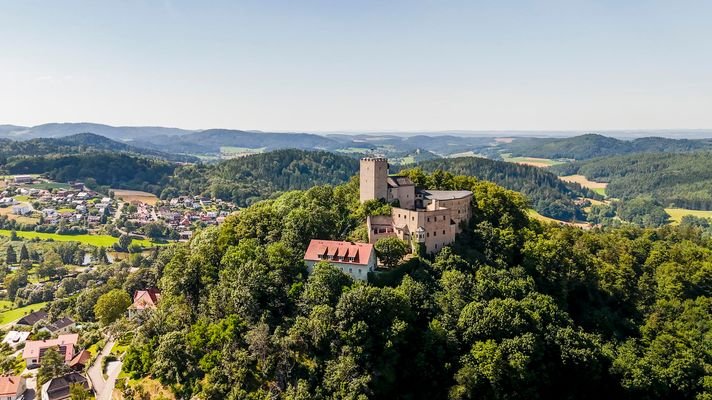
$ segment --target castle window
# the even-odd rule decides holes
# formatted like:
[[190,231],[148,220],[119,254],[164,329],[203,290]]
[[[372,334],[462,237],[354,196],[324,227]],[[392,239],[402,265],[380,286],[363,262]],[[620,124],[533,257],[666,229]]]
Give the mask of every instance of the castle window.
[[428,237],[430,237],[430,233],[428,231],[427,236]]
[[437,232],[433,232],[433,235],[434,237],[437,236]]
[[349,267],[349,273],[352,273],[353,272],[351,267],[350,269]]
[[443,230],[443,236],[445,234],[445,230]]
[[427,222],[430,222],[430,217],[427,217]]

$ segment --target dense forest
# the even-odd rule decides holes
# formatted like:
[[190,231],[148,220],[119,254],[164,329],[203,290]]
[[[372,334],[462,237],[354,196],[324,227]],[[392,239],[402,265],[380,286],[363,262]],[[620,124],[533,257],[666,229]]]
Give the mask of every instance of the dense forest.
[[353,158],[322,151],[291,150],[282,150],[223,161],[213,165],[188,165],[179,167],[161,193],[162,198],[170,197],[180,194],[207,194],[221,199],[233,201],[242,206],[261,200],[283,191],[308,188],[312,186],[324,184],[337,184],[345,182],[358,171],[359,161]]
[[564,159],[585,160],[594,158],[637,153],[684,152],[712,149],[712,141],[708,140],[673,139],[657,137],[649,137],[632,140],[625,140],[594,134],[588,134],[573,137],[561,138],[518,138],[509,143],[500,146],[504,151],[509,152],[514,156],[523,156],[556,159]]
[[667,207],[670,206],[686,208],[708,210],[712,209],[712,152],[697,152],[693,153],[665,153],[639,154],[604,158],[578,162],[553,167],[555,171],[565,175],[577,173],[584,175],[589,179],[602,182],[609,182],[606,191],[609,196],[626,200],[641,196],[651,197]]
[[477,157],[463,157],[459,158],[430,160],[417,165],[425,172],[446,171],[458,175],[474,176],[480,179],[491,181],[508,189],[523,193],[531,202],[533,208],[543,215],[565,221],[583,218],[580,208],[575,205],[573,198],[583,196],[598,199],[598,195],[576,184],[563,182],[554,174],[544,169],[530,166],[491,160]]
[[176,164],[156,159],[132,156],[127,154],[110,152],[91,152],[78,155],[55,156],[17,157],[6,163],[3,168],[8,174],[42,174],[57,182],[84,181],[90,188],[98,185],[111,187],[144,190],[150,192],[156,192],[160,190],[176,168]]
[[167,153],[162,151],[139,148],[128,144],[115,141],[102,136],[91,133],[82,133],[58,138],[39,138],[21,141],[6,139],[0,139],[0,164],[4,163],[13,158],[18,157],[79,154],[98,151],[125,153],[162,159],[179,162],[196,162],[199,158],[192,156]]
[[694,225],[648,229],[630,228],[588,231],[536,222],[527,218],[525,199],[519,194],[475,178],[448,174],[423,175],[410,171],[432,187],[473,190],[473,219],[454,245],[433,258],[416,257],[389,271],[372,276],[372,284],[357,283],[329,264],[318,264],[309,275],[301,259],[309,239],[363,239],[363,221],[372,206],[359,204],[357,179],[336,187],[318,186],[305,191],[290,191],[277,198],[255,204],[228,218],[223,225],[201,230],[189,243],[166,247],[149,267],[163,293],[159,307],[138,328],[124,361],[124,369],[132,378],[153,377],[183,398],[210,399],[550,399],[651,398],[709,399],[712,392],[712,297],[712,242],[702,228]]

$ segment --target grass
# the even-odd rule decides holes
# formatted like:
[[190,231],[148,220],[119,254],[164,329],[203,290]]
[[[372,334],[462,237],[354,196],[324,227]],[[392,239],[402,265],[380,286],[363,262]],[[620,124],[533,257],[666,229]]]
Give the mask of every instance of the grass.
[[0,325],[4,325],[19,319],[33,311],[37,311],[43,308],[48,302],[42,302],[10,310],[0,313]]
[[14,307],[14,303],[12,301],[6,300],[0,300],[0,310],[4,311],[12,309]]
[[592,188],[594,189],[589,189],[596,193],[602,196],[606,196],[606,188]]
[[691,215],[696,217],[705,218],[712,218],[712,211],[702,210],[697,210],[677,208],[665,208],[665,212],[670,215],[671,223],[674,224],[679,224],[682,218],[687,215]]
[[25,195],[18,195],[14,196],[14,199],[19,202],[26,202],[30,200],[30,197]]
[[[25,239],[38,238],[41,240],[46,240],[51,239],[55,241],[61,241],[65,242],[70,241],[74,241],[98,247],[109,247],[118,242],[118,239],[108,235],[93,235],[89,234],[71,235],[62,235],[54,233],[49,233],[22,231],[16,231],[18,237],[25,238]],[[143,240],[134,239],[133,242],[147,248],[156,246],[162,244],[154,243],[149,240],[141,239]],[[0,236],[10,236],[11,232],[10,230],[0,230]]]
[[38,182],[40,183],[35,183],[25,186],[32,188],[48,190],[55,189],[66,189],[70,188],[70,185],[64,183],[52,182]]
[[549,167],[555,165],[564,164],[564,162],[551,159],[530,157],[512,157],[510,153],[501,154],[503,160],[507,162],[511,162],[521,164],[529,165],[539,167]]
[[263,153],[266,149],[265,147],[259,148],[233,147],[235,146],[220,146],[220,152],[224,154],[245,155]]

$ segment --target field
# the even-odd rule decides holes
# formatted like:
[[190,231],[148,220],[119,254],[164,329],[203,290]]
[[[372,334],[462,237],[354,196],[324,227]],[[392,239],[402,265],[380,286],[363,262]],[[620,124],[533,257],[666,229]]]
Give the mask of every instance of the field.
[[109,189],[114,192],[115,197],[124,201],[129,202],[135,201],[145,203],[151,205],[155,205],[158,200],[158,198],[153,194],[146,192],[130,190],[116,189]]
[[533,209],[529,209],[527,210],[529,217],[543,222],[554,223],[575,226],[583,228],[589,228],[591,225],[585,222],[573,222],[563,221],[544,216],[539,213]]
[[27,185],[25,186],[32,188],[48,190],[55,189],[67,189],[71,186],[70,185],[63,183],[56,182],[52,182],[46,181],[48,182],[40,182]]
[[[61,235],[53,233],[47,233],[23,231],[16,231],[18,237],[27,239],[36,238],[43,240],[51,239],[55,241],[74,241],[90,245],[97,246],[109,247],[118,241],[118,239],[108,235],[92,235],[88,234],[76,235]],[[133,243],[139,244],[143,247],[152,247],[157,245],[148,240],[140,240],[134,239]],[[10,230],[0,230],[0,236],[10,236],[11,232]]]
[[608,183],[602,182],[597,182],[588,180],[585,176],[581,175],[570,175],[566,176],[561,176],[560,179],[565,182],[576,183],[580,184],[581,186],[589,189],[601,195],[605,196]]
[[220,149],[221,156],[228,158],[235,158],[242,157],[255,154],[263,153],[265,150],[265,148],[249,148],[229,146],[221,146]]
[[564,162],[551,159],[530,157],[511,157],[511,154],[505,153],[501,155],[503,160],[507,162],[511,162],[524,165],[528,165],[536,167],[545,168],[549,167],[554,165],[563,164]]
[[47,304],[46,302],[42,302],[23,307],[17,308],[12,310],[6,311],[0,313],[0,326],[7,324],[19,319],[25,315],[31,312],[39,310]]
[[677,208],[665,208],[665,212],[670,215],[671,223],[674,224],[679,224],[682,218],[687,215],[690,215],[702,218],[712,218],[712,211],[700,210],[685,209]]

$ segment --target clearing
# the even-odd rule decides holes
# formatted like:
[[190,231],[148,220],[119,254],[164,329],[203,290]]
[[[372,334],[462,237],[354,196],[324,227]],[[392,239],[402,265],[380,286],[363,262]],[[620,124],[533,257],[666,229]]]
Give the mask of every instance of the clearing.
[[503,160],[507,162],[518,163],[516,164],[527,165],[542,168],[546,168],[555,165],[564,164],[564,162],[551,159],[531,157],[512,157],[510,153],[501,154]]
[[587,222],[575,222],[563,221],[559,220],[539,214],[536,210],[532,209],[528,209],[527,212],[529,217],[543,222],[574,226],[582,228],[590,228],[591,224]]
[[597,182],[589,180],[583,175],[570,175],[566,176],[560,176],[559,179],[566,182],[573,183],[577,183],[584,187],[604,196],[607,194],[605,193],[608,183],[604,182]]
[[109,189],[114,192],[115,197],[129,203],[135,201],[147,204],[152,206],[156,204],[158,200],[157,196],[151,193],[140,191],[131,190],[115,189]]
[[679,224],[682,218],[687,215],[691,215],[696,217],[705,218],[712,218],[712,211],[704,210],[697,210],[678,208],[665,208],[665,212],[670,215],[671,223],[674,224]]
[[48,302],[42,302],[6,311],[0,313],[0,326],[7,324],[19,319],[24,316],[34,311],[37,311],[44,307]]
[[[30,231],[16,231],[17,236],[25,239],[38,238],[41,240],[46,240],[51,239],[55,241],[64,241],[62,242],[74,241],[99,247],[109,247],[118,241],[118,239],[108,235],[93,235],[89,234],[71,235],[62,235],[54,233],[46,233]],[[143,247],[151,247],[159,245],[148,240],[142,239],[134,239],[133,243],[139,244]],[[0,230],[0,236],[10,236],[11,232],[10,230]]]

